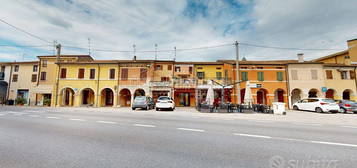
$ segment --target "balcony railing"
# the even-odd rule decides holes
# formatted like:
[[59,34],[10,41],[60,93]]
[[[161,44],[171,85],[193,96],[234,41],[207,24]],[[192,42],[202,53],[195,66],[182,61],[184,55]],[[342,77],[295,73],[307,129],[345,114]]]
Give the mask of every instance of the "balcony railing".
[[150,84],[151,87],[171,87],[172,86],[172,82],[170,81],[151,81]]

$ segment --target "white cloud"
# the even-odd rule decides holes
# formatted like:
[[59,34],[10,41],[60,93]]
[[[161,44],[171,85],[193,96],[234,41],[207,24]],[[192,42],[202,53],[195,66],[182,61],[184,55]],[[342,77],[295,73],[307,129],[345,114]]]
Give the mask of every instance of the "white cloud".
[[[206,46],[228,43],[232,43],[236,40],[249,42],[257,44],[286,47],[309,48],[346,48],[346,40],[356,38],[356,30],[357,22],[352,22],[357,13],[354,8],[357,4],[355,0],[350,0],[342,2],[335,0],[326,1],[320,0],[311,1],[307,0],[258,0],[254,1],[246,0],[237,0],[237,2],[245,8],[234,8],[230,5],[219,0],[211,1],[198,1],[207,7],[205,15],[199,15],[195,18],[191,18],[184,14],[188,3],[183,0],[164,0],[142,1],[120,0],[88,0],[79,2],[75,1],[43,1],[13,1],[3,2],[0,12],[0,18],[5,20],[26,30],[51,41],[56,40],[66,46],[88,47],[87,38],[91,39],[92,49],[132,50],[132,45],[136,44],[138,50],[154,50],[154,43],[158,44],[160,49],[187,48]],[[300,51],[278,50],[240,46],[241,56],[246,56],[248,60],[267,59],[295,59],[296,52],[305,52],[307,59],[325,55],[334,51]],[[206,60],[212,61],[218,59],[233,59],[235,55],[233,46],[203,50],[177,52],[178,60],[182,61],[191,60],[201,61]],[[0,24],[0,38],[10,40],[23,45],[44,44],[40,41],[32,38],[15,30],[4,24]],[[131,59],[133,53],[91,52],[96,59]],[[72,50],[64,47],[63,54],[87,54],[87,50]],[[19,49],[15,51],[0,48],[0,53],[8,54],[18,54],[29,51]],[[154,59],[154,53],[136,53],[140,59]],[[173,59],[173,52],[159,53],[159,59]],[[44,52],[30,52],[26,55],[42,55],[51,53],[48,46]],[[0,58],[0,60],[8,60],[8,56]]]

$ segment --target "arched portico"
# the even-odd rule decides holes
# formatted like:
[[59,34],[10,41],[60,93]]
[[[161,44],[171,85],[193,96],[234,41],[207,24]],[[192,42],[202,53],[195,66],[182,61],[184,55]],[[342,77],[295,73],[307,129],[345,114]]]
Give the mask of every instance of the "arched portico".
[[88,88],[86,88],[82,90],[80,96],[81,94],[81,105],[89,106],[93,106],[95,101],[94,102],[95,98],[95,94],[93,90],[94,89]]
[[119,103],[121,107],[130,107],[131,105],[131,94],[130,90],[125,88],[125,89],[120,90],[119,95]]
[[6,99],[8,84],[8,83],[4,81],[0,81],[0,104],[3,103],[5,103]]
[[100,106],[104,107],[105,106],[113,106],[114,102],[114,93],[112,89],[108,88],[104,88],[101,92],[101,101]]
[[264,105],[268,104],[267,99],[267,95],[268,93],[266,89],[259,89],[256,94],[257,94],[256,101],[257,99],[256,103],[259,104],[266,104]]
[[74,105],[75,93],[73,89],[68,87],[61,89],[60,101],[60,105],[63,106],[72,106]]
[[318,89],[312,88],[314,89],[310,89],[308,93],[308,98],[317,98],[319,93]]
[[345,100],[351,100],[351,99],[353,92],[351,89],[345,89],[342,94],[342,98]]
[[335,98],[336,92],[334,89],[328,89],[325,94],[325,98],[335,99],[333,98]]
[[274,102],[284,102],[284,97],[285,91],[284,90],[279,88],[280,89],[276,89],[274,92]]

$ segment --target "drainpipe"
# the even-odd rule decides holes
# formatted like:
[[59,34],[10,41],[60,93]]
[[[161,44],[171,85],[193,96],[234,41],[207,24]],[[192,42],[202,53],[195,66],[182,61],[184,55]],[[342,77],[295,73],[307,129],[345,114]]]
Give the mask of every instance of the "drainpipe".
[[[355,92],[357,89],[357,82],[356,73],[356,69],[357,67],[354,68],[355,70],[354,69],[355,73],[355,83],[356,87]],[[355,98],[356,100],[356,97]]]
[[60,71],[61,69],[60,62],[57,63],[58,67],[58,70],[56,84],[56,91],[55,104],[55,108],[58,104],[58,93],[59,87],[58,89],[59,85]]
[[12,76],[13,68],[11,63],[10,65],[10,71],[9,82],[7,91],[6,100],[7,102],[9,98],[10,89],[11,87],[10,88],[12,80]]
[[290,86],[289,82],[290,84],[288,73],[288,65],[287,63],[285,70],[286,82],[287,80],[286,84],[287,82],[287,88],[288,102],[288,108],[290,109],[291,98],[290,97]]
[[119,94],[119,90],[120,92],[119,88],[120,74],[120,65],[118,62],[118,74],[117,87],[116,86],[117,90],[117,102],[116,102],[118,107],[118,104],[120,107],[119,102],[120,97]]
[[100,72],[100,68],[99,64],[97,64],[98,68],[97,83],[97,89],[96,94],[97,92],[96,98],[97,96],[96,102],[96,106],[99,107],[98,101],[99,97],[98,94],[99,96],[99,84]]

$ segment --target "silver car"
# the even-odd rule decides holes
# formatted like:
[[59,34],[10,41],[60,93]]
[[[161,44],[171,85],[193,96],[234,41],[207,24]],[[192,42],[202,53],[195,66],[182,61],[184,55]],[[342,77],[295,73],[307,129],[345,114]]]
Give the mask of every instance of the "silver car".
[[132,110],[136,110],[134,109],[139,108],[146,110],[154,109],[155,108],[155,104],[152,98],[147,96],[136,96],[133,102],[132,106]]

